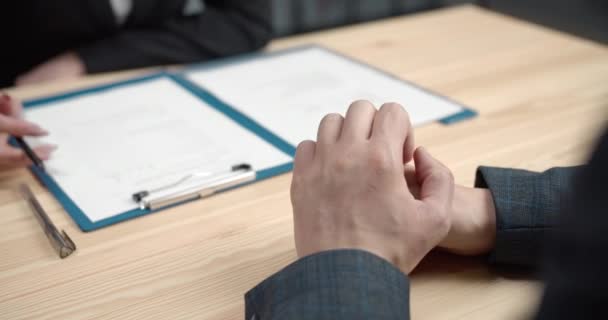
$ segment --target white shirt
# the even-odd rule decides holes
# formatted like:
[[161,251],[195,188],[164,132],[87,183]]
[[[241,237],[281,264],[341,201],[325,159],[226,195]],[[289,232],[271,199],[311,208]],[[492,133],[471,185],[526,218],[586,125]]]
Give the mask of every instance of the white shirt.
[[112,8],[118,25],[123,25],[127,19],[132,10],[133,5],[133,1],[131,0],[110,0],[110,4]]

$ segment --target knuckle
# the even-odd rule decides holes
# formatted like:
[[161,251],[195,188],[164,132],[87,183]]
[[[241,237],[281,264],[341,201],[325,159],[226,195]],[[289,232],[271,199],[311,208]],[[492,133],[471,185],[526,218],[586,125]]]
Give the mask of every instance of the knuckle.
[[411,126],[411,122],[409,114],[406,110],[401,104],[393,102],[389,102],[382,105],[380,109],[383,113],[386,113],[386,116],[399,122],[400,123],[404,123],[408,125],[406,126]]
[[315,143],[314,141],[310,140],[306,140],[299,143],[296,149],[296,157],[300,156],[310,148],[314,147]]
[[400,113],[405,112],[405,110],[401,104],[394,102],[387,102],[389,103],[384,103],[381,107],[381,109],[384,109],[385,111],[390,113],[395,112],[395,113],[402,112]]
[[330,113],[326,115],[325,115],[321,121],[322,123],[334,121],[343,119],[342,115],[341,115],[337,113]]
[[401,104],[393,102],[391,102],[383,104],[380,110],[385,110],[382,112],[385,112],[395,117],[404,118],[409,118],[409,116],[406,111],[404,107]]
[[342,121],[343,117],[339,114],[335,113],[332,113],[325,115],[321,120],[319,124],[319,131],[323,130],[331,124],[340,121]]
[[380,173],[382,172],[386,172],[390,171],[393,167],[393,165],[390,153],[388,152],[386,148],[379,147],[375,147],[370,150],[368,157],[369,157],[369,164],[371,168],[375,171]]
[[338,173],[342,173],[347,171],[351,169],[354,165],[354,161],[353,161],[352,157],[343,157],[336,159],[333,162],[333,166],[332,164],[331,169]]
[[306,147],[306,146],[312,142],[311,140],[305,140],[303,141],[302,141],[298,144],[297,149],[302,149]]
[[374,104],[367,100],[357,100],[350,104],[349,111],[351,111],[358,108],[362,108],[375,109]]
[[440,181],[445,181],[450,183],[454,183],[454,178],[453,174],[447,167],[441,166],[430,173],[431,177]]

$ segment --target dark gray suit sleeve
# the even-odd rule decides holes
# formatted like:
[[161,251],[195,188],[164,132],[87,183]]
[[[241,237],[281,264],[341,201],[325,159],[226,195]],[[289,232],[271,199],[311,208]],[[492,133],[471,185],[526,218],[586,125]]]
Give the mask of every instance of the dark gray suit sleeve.
[[574,195],[571,202],[566,206],[561,218],[562,226],[557,232],[551,234],[548,240],[547,259],[544,265],[543,276],[546,283],[546,287],[537,318],[539,320],[584,319],[608,319],[606,304],[608,300],[608,278],[606,274],[608,267],[608,194],[606,186],[608,179],[608,131],[588,164],[577,178],[574,185]]
[[273,36],[270,0],[227,0],[225,1],[206,1],[207,6],[201,14],[193,16],[180,16],[181,9],[170,3],[170,7],[164,7],[151,1],[136,1],[130,24],[113,36],[84,46],[76,50],[83,60],[88,73],[93,73],[160,65],[198,62],[220,57],[249,52],[263,47]]
[[409,320],[409,282],[407,276],[386,261],[368,252],[356,250],[335,250],[321,253],[302,258],[266,280],[246,294],[246,320],[276,320],[280,319],[315,320],[369,319],[386,320]]
[[545,237],[558,225],[560,213],[564,205],[572,194],[573,182],[573,176],[579,171],[581,167],[559,168],[554,168],[541,173],[511,169],[480,167],[477,172],[476,187],[489,189],[493,197],[496,210],[497,228],[495,248],[490,256],[491,262],[498,264],[505,264],[536,268],[542,260]]

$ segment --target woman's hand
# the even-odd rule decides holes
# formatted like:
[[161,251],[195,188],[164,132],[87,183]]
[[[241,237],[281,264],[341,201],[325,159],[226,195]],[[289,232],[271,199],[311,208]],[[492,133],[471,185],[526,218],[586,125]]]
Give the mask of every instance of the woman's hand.
[[[44,136],[49,133],[37,125],[22,119],[22,104],[18,101],[5,94],[0,94],[0,170],[10,169],[27,166],[31,164],[31,162],[23,151],[8,144],[9,136],[25,137],[28,136]],[[50,145],[42,145],[33,149],[41,160],[48,160],[52,152],[57,147]]]

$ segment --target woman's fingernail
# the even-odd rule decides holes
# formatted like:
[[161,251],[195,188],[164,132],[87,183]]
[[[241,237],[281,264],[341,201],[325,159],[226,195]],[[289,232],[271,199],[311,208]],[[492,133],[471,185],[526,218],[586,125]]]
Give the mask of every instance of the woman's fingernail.
[[40,135],[48,135],[49,133],[48,131],[37,125],[33,124],[32,125],[32,130],[33,130],[35,134]]

